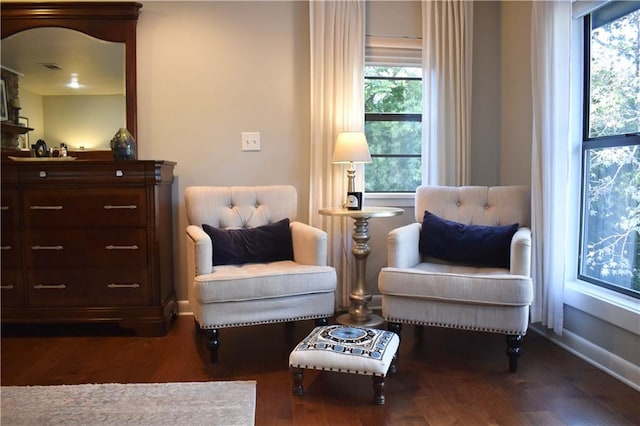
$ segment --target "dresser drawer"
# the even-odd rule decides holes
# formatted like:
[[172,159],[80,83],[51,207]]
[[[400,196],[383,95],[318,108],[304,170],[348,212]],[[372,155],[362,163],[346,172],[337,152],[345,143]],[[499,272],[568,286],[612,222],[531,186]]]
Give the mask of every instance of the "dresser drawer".
[[46,190],[31,190],[25,191],[23,199],[24,222],[26,228],[35,228],[124,227],[145,226],[147,222],[146,211],[146,192],[144,188],[124,188],[110,189],[106,188],[90,189],[66,189]]
[[144,183],[146,179],[145,172],[145,165],[141,163],[116,162],[104,163],[75,161],[71,163],[65,162],[30,164],[25,164],[20,169],[20,182],[28,184],[34,184],[46,186],[52,184],[67,184],[76,185],[99,184],[118,184]]
[[24,288],[22,274],[22,269],[12,268],[5,268],[3,267],[1,271],[0,282],[0,298],[2,306],[20,306],[24,304]]
[[47,269],[27,269],[27,290],[29,306],[49,307],[59,306],[63,307],[74,306],[95,307],[106,306],[126,306],[143,305],[150,302],[150,295],[147,271],[143,268],[131,268],[103,269],[99,268],[75,269],[51,268]]
[[146,267],[148,251],[147,247],[146,230],[139,228],[129,228],[127,229],[26,229],[24,237],[24,264],[28,267],[75,267],[79,268],[98,267]]
[[0,237],[0,263],[4,269],[4,267],[19,267],[22,265],[21,242],[19,233],[13,229],[4,229],[3,227]]
[[1,192],[0,201],[0,221],[2,229],[2,232],[13,229],[18,229],[20,224],[21,206],[19,200],[19,194],[17,190],[3,188]]
[[0,263],[4,269],[6,267],[16,268],[21,266],[21,255],[20,214],[21,208],[19,200],[19,194],[17,190],[3,188],[1,193],[0,210],[1,217],[0,250]]

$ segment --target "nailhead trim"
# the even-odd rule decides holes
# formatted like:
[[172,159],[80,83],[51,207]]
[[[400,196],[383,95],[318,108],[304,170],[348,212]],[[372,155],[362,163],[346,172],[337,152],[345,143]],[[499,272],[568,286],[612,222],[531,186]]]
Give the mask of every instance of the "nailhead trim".
[[460,326],[433,322],[413,321],[388,317],[384,317],[387,322],[394,322],[398,323],[407,324],[427,326],[431,326],[456,329],[466,330],[487,332],[507,334],[514,335],[519,335],[523,336],[526,335],[526,331],[519,331],[500,329],[496,329],[484,327],[480,327]]
[[285,322],[306,320],[313,319],[330,318],[334,313],[333,312],[324,314],[312,316],[303,316],[290,318],[269,320],[262,321],[246,322],[232,323],[218,324],[200,325],[200,329],[213,329],[255,325],[266,324],[281,323]]

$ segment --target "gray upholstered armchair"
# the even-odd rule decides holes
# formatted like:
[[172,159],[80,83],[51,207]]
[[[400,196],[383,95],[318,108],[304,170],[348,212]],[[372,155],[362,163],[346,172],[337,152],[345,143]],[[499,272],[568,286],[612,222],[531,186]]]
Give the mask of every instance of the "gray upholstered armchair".
[[530,276],[531,262],[530,199],[528,188],[521,186],[491,187],[462,187],[422,186],[416,189],[415,214],[416,222],[391,231],[388,235],[388,266],[380,271],[378,283],[383,298],[382,307],[383,316],[389,323],[390,330],[400,333],[402,323],[455,328],[505,334],[507,338],[507,352],[510,372],[516,371],[522,337],[527,333],[529,319],[529,307],[533,299],[533,290]]
[[208,344],[212,362],[216,362],[219,343],[218,335],[221,328],[314,319],[318,325],[326,325],[327,319],[333,315],[335,307],[336,271],[327,264],[327,236],[324,231],[296,221],[297,193],[293,186],[283,185],[236,187],[193,186],[185,189],[185,201],[188,224],[186,229],[189,290],[189,299],[198,330],[204,330],[210,339]]

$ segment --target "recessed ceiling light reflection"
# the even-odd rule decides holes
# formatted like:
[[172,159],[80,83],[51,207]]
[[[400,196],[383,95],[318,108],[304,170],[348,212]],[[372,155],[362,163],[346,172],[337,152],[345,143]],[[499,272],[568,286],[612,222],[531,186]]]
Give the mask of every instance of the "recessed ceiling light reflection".
[[78,74],[76,73],[72,73],[71,75],[70,82],[66,85],[69,87],[75,89],[82,87],[79,83],[78,78]]

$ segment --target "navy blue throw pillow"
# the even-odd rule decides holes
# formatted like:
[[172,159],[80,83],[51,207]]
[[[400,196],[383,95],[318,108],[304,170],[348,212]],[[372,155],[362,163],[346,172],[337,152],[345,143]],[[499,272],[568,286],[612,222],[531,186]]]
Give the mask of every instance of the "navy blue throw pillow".
[[510,246],[513,235],[519,229],[519,224],[500,226],[467,225],[442,218],[425,210],[419,242],[419,250],[421,254],[457,263],[491,267],[510,268]]
[[285,260],[293,260],[293,254],[292,239],[289,218],[277,222],[253,228],[231,229],[220,229],[206,224],[202,225],[203,229],[211,238],[213,245],[213,266],[222,265],[253,263],[261,263]]

